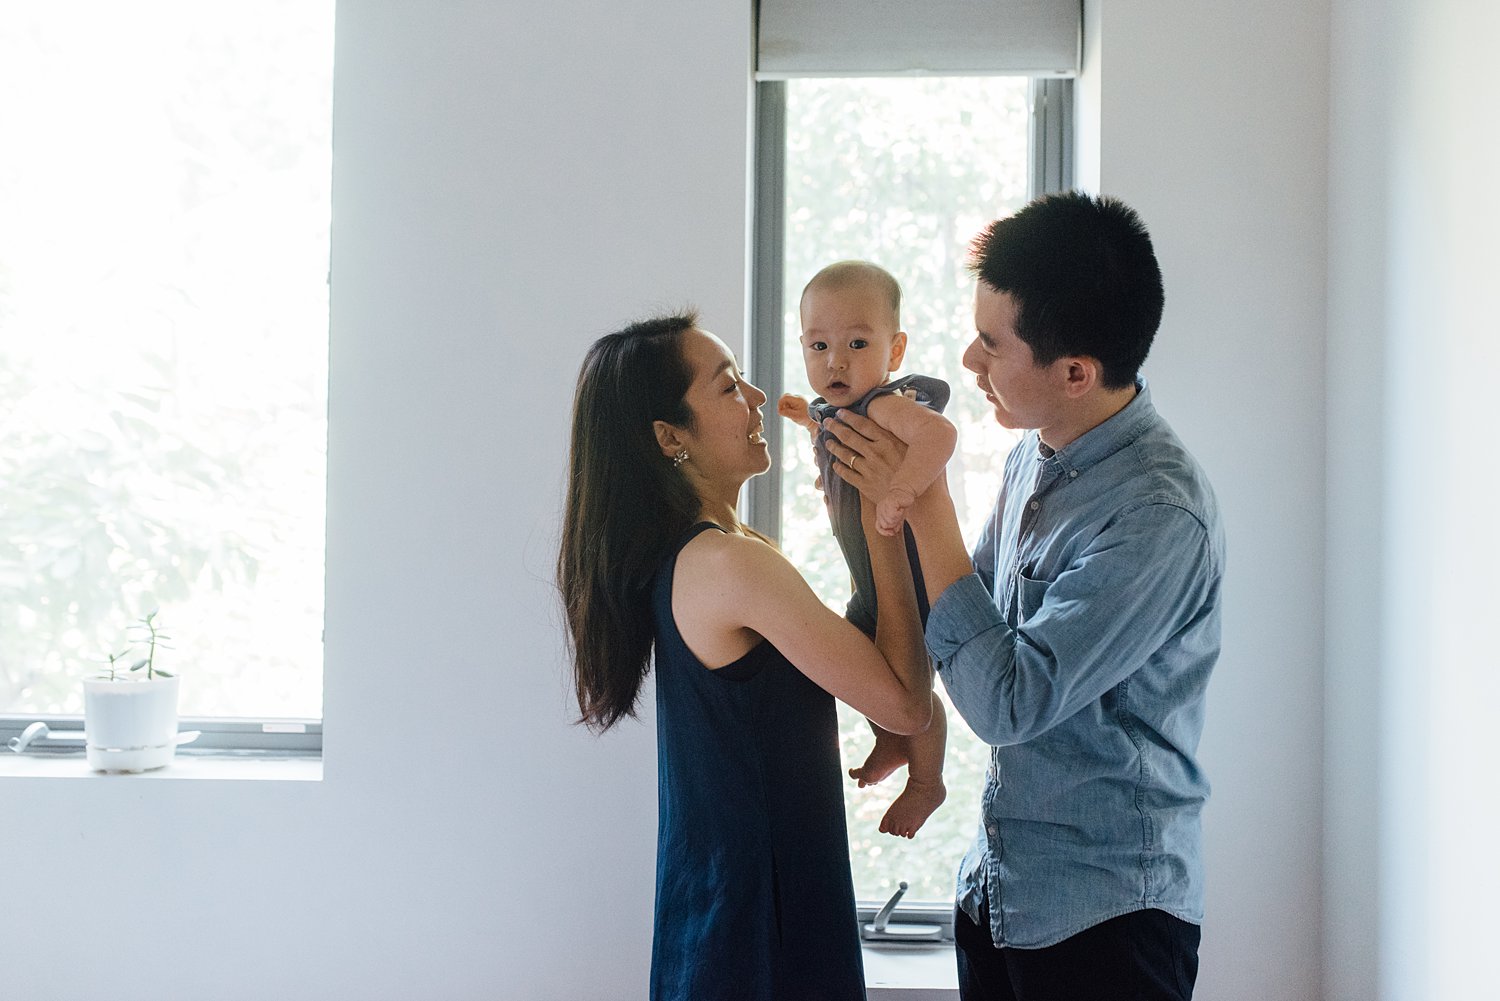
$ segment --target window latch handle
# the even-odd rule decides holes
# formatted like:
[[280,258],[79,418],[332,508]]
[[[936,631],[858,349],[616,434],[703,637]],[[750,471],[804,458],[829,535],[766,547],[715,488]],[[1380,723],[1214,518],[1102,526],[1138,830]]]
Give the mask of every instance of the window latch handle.
[[906,881],[901,881],[893,894],[876,914],[870,929],[877,933],[883,933],[887,930],[891,914],[910,886]]
[[46,723],[38,721],[28,725],[18,737],[12,737],[8,742],[8,748],[17,753],[24,753],[34,741],[46,737],[50,731]]
[[932,923],[893,923],[890,919],[897,905],[908,889],[908,882],[900,881],[898,888],[876,914],[872,922],[863,926],[863,938],[867,941],[937,942],[942,940],[943,930],[941,925]]

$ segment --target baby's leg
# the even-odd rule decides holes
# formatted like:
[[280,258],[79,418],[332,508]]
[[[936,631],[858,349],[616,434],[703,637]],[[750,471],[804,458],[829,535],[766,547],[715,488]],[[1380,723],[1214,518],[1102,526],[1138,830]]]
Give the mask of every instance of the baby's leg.
[[867,720],[875,738],[875,743],[864,764],[858,768],[849,769],[850,777],[856,779],[860,788],[878,783],[909,761],[908,744],[909,738],[891,733],[871,721]]
[[908,776],[906,786],[884,815],[879,827],[880,832],[911,838],[946,798],[946,790],[942,777],[946,740],[946,716],[942,701],[934,693],[932,722],[925,733],[899,738],[905,742],[908,759]]

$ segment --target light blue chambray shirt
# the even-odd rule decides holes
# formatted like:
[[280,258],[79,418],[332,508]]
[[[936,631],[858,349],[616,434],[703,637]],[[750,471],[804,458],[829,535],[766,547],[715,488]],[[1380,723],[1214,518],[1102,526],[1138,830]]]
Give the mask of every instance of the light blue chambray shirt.
[[932,609],[925,638],[953,704],[975,733],[992,746],[977,838],[959,867],[958,904],[977,923],[983,896],[988,897],[992,938],[997,946],[1044,948],[1114,916],[1153,907],[1199,925],[1203,918],[1200,812],[1210,787],[1195,758],[1204,720],[1206,685],[1220,649],[1221,589],[1225,542],[1216,500],[1204,473],[1151,403],[1143,380],[1133,401],[1111,418],[1055,453],[1030,431],[1009,455],[997,504],[973,555],[977,573],[951,584]]

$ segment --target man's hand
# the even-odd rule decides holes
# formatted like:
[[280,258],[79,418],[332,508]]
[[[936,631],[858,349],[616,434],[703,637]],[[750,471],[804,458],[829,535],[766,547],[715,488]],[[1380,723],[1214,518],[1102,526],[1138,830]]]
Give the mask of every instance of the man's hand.
[[839,410],[837,419],[825,421],[823,427],[833,435],[827,446],[835,462],[832,468],[838,476],[851,484],[868,500],[877,504],[890,490],[892,476],[901,463],[906,451],[906,444],[873,420],[846,410]]

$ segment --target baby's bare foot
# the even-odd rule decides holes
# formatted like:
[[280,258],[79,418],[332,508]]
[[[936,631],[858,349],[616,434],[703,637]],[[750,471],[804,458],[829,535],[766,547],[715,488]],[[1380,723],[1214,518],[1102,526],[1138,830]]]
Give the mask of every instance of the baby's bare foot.
[[856,779],[860,788],[878,783],[886,778],[898,768],[908,763],[905,741],[898,738],[879,736],[876,741],[866,760],[861,767],[848,769],[850,777]]
[[888,809],[879,826],[880,832],[911,839],[930,816],[946,799],[946,789],[942,780],[928,781],[909,778],[906,787]]

